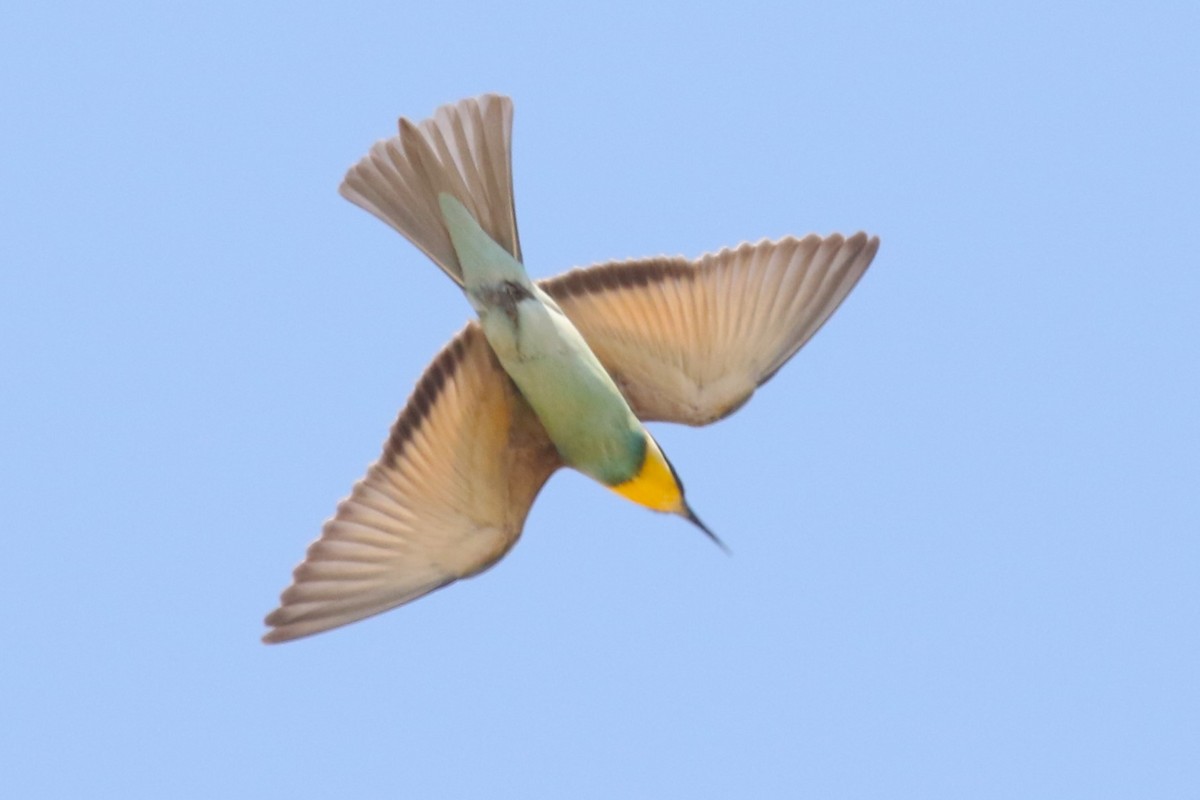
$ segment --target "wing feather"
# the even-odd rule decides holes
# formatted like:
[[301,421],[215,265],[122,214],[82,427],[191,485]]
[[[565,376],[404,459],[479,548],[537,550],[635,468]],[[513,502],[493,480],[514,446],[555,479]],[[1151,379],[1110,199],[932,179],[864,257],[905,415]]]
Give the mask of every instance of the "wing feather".
[[499,365],[476,324],[470,324],[444,348],[425,373],[392,430],[381,457],[341,503],[295,571],[293,583],[282,593],[280,606],[265,619],[270,628],[263,641],[280,642],[306,636],[388,610],[492,565],[515,544],[536,494],[561,461],[533,413]]
[[682,258],[663,257],[606,264],[571,271],[539,283],[576,326],[613,377],[640,418],[701,425],[716,421],[737,409],[817,332],[865,272],[878,249],[879,239],[860,232],[847,238],[837,234],[822,238],[816,235],[743,245],[704,256],[692,263]]

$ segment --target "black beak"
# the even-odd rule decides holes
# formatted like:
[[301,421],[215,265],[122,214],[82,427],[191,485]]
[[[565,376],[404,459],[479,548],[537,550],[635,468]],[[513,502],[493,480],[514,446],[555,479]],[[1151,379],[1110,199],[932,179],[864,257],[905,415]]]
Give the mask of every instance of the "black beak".
[[711,531],[696,515],[689,506],[685,506],[683,516],[689,521],[699,528],[723,551],[730,556],[731,552],[724,542]]

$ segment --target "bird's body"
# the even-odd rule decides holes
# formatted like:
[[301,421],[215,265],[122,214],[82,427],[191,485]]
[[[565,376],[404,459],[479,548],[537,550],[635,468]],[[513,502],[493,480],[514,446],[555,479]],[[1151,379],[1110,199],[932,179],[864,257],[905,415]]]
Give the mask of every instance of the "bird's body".
[[680,258],[656,258],[600,265],[533,282],[522,262],[512,198],[510,147],[512,106],[505,97],[487,95],[440,108],[433,118],[417,124],[401,119],[399,136],[379,143],[347,174],[341,193],[405,235],[462,288],[478,316],[434,359],[393,428],[382,455],[328,521],[268,620],[267,642],[286,641],[343,625],[399,605],[493,565],[517,541],[530,506],[548,477],[562,465],[576,469],[648,509],[681,515],[715,538],[690,509],[679,478],[642,421],[661,420],[704,425],[734,412],[804,344],[834,311],[871,262],[879,241],[862,233],[745,244],[690,262]]
[[476,312],[489,345],[542,424],[565,464],[612,488],[636,477],[645,459],[649,435],[591,349],[554,300],[530,281],[522,264],[491,239],[459,201],[443,193],[440,205],[463,272],[465,293]]

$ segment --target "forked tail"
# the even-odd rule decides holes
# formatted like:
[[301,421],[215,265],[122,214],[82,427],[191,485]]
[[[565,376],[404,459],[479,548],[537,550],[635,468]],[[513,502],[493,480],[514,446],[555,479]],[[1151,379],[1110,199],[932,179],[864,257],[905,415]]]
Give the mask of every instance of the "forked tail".
[[442,215],[438,195],[444,191],[458,199],[491,237],[520,262],[521,258],[513,198],[511,166],[511,133],[513,110],[510,98],[497,95],[483,95],[439,108],[431,118],[415,124],[404,117],[399,120],[399,136],[377,142],[363,159],[348,171],[338,191],[347,199],[378,217],[410,240],[461,286],[464,282],[462,270]]

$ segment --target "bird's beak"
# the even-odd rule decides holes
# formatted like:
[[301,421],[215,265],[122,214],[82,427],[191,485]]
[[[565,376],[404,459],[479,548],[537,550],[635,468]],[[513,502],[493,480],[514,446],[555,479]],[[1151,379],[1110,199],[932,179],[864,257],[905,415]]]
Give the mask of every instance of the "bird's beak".
[[722,540],[717,536],[702,522],[691,508],[685,504],[681,514],[685,518],[699,528],[721,549],[727,554],[731,556],[731,552]]

